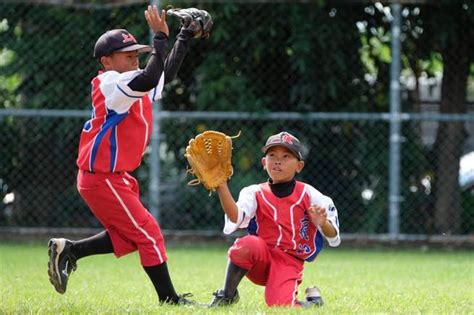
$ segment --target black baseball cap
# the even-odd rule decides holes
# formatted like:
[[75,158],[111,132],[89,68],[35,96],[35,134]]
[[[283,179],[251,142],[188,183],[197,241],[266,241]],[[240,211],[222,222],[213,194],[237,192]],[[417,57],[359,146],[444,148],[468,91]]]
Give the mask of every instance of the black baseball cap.
[[133,51],[137,50],[139,53],[148,52],[152,50],[152,46],[146,45],[138,44],[134,36],[125,29],[113,29],[115,30],[110,30],[100,36],[95,45],[94,49],[93,58],[100,58],[104,56],[109,56],[114,52],[118,52]]
[[288,148],[299,160],[303,160],[302,151],[302,146],[300,140],[291,134],[285,131],[276,134],[271,136],[267,139],[265,146],[262,147],[261,150],[265,155],[269,148],[276,146],[282,146]]

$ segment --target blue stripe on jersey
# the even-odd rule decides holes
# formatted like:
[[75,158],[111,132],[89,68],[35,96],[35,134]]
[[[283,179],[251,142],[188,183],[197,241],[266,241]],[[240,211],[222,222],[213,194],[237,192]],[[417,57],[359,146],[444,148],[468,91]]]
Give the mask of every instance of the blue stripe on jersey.
[[85,122],[83,127],[83,131],[88,132],[90,131],[92,127],[91,120],[89,120]]
[[[105,121],[101,128],[101,129],[94,142],[91,154],[90,165],[90,171],[94,172],[94,164],[98,149],[101,142],[103,138],[109,129],[113,128],[125,118],[129,113],[118,114],[112,110],[108,110]],[[111,136],[111,146],[116,148],[116,143],[112,141],[116,141],[115,134],[114,130],[112,130],[113,136]],[[115,152],[113,158],[115,164]],[[112,154],[112,148],[111,149]]]
[[257,235],[257,227],[258,227],[256,222],[256,218],[255,217],[250,220],[247,228],[248,232],[248,234],[253,235]]
[[110,136],[110,172],[113,172],[115,167],[116,159],[117,148],[116,135],[116,131],[117,127],[116,125],[112,127],[112,128]]
[[156,87],[152,90],[154,90],[152,99],[153,103],[156,99],[155,99],[157,92],[157,88]]
[[83,126],[83,131],[88,132],[92,129],[92,121],[95,117],[95,108],[93,108],[92,111],[91,115],[91,119],[85,122]]
[[322,249],[324,243],[322,234],[318,231],[316,231],[315,240],[314,238],[314,243],[316,247],[316,251],[310,256],[308,258],[304,259],[309,262],[313,261]]
[[143,97],[144,96],[135,96],[127,94],[118,84],[117,87],[122,93],[128,97],[133,98],[137,98],[139,99]]

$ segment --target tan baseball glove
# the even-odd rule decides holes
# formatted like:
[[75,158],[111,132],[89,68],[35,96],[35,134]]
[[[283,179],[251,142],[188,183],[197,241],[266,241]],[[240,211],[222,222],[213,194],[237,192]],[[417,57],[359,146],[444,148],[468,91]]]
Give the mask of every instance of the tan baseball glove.
[[221,132],[209,130],[202,133],[190,140],[186,150],[185,156],[190,167],[187,171],[197,177],[187,184],[194,185],[202,184],[211,194],[221,184],[227,181],[233,174],[233,169],[231,161],[232,151],[232,139],[236,138],[240,136],[240,131],[236,136],[230,137]]

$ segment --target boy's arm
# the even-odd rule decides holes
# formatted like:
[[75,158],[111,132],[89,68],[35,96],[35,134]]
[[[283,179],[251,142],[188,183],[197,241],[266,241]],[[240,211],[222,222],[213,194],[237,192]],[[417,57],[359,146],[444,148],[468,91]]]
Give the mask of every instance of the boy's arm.
[[238,217],[238,208],[236,203],[228,187],[227,182],[224,182],[224,183],[217,187],[216,191],[217,191],[220,201],[222,207],[225,213],[231,222],[236,223],[237,223]]
[[190,40],[194,37],[193,32],[182,27],[180,32],[177,36],[177,39],[172,49],[169,53],[164,62],[165,84],[173,80],[181,66],[183,60],[186,55],[190,44]]
[[[307,211],[308,216],[312,222],[325,236],[330,246],[335,247],[340,245],[341,241],[339,234],[339,222],[337,216],[337,211],[334,205],[330,204],[326,207],[322,207],[318,205],[313,204]],[[329,214],[330,217],[328,217],[328,212]]]
[[240,192],[237,203],[233,198],[226,182],[217,187],[216,190],[219,196],[220,202],[225,214],[225,224],[223,230],[224,233],[228,235],[240,228],[246,228],[252,218],[254,218],[257,208],[256,193],[259,189],[259,185],[253,185],[243,188]]
[[312,205],[307,211],[309,216],[311,220],[315,226],[319,226],[324,234],[328,237],[334,237],[337,235],[337,231],[330,221],[327,218],[327,213],[325,208],[316,205]]
[[205,38],[209,37],[209,33],[213,25],[212,16],[207,11],[194,8],[190,8],[186,9],[171,9],[167,12],[169,15],[178,17],[181,21],[181,29],[173,48],[168,55],[165,61],[164,71],[165,73],[165,84],[173,80],[177,73],[187,52],[192,38]]
[[133,91],[147,92],[157,86],[164,69],[164,59],[166,46],[168,41],[169,31],[166,21],[166,11],[162,10],[160,15],[156,6],[148,6],[148,10],[145,11],[145,17],[150,28],[155,35],[153,41],[153,45],[154,49],[150,57],[144,70],[132,80],[131,80],[128,85]]
[[159,80],[163,72],[164,66],[164,61],[163,61],[168,40],[168,36],[161,32],[154,36],[153,45],[154,49],[150,57],[144,70],[132,80],[130,81],[128,85],[132,90],[136,91],[145,92],[149,91],[158,85]]

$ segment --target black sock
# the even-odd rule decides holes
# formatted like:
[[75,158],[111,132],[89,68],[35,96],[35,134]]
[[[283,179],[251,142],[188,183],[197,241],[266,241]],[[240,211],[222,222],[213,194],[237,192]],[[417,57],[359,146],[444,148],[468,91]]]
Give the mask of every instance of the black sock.
[[148,267],[143,267],[153,284],[158,295],[160,303],[177,303],[179,299],[177,294],[174,288],[169,274],[166,261],[159,265]]
[[111,240],[109,235],[106,230],[91,237],[77,241],[73,241],[73,244],[71,250],[73,255],[78,259],[88,256],[92,255],[101,254],[113,253],[113,248]]
[[242,279],[248,272],[248,270],[241,268],[229,261],[228,264],[227,268],[225,281],[224,286],[224,296],[230,298],[234,297],[236,293],[237,288]]

